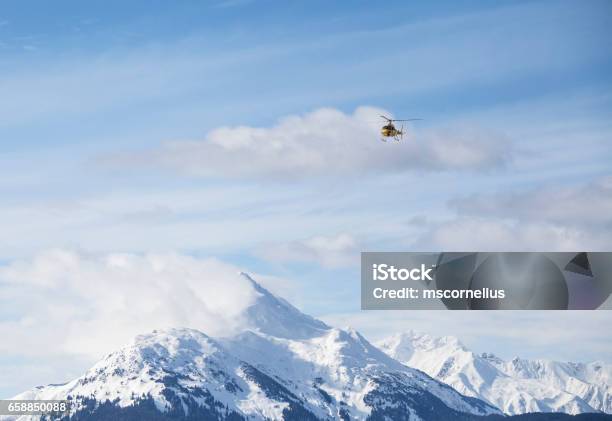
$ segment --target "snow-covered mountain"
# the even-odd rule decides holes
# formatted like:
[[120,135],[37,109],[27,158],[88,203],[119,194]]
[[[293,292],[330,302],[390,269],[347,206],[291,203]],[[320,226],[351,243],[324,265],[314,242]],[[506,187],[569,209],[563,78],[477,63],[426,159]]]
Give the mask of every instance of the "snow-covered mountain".
[[258,297],[242,316],[247,328],[236,336],[221,338],[212,338],[195,329],[174,329],[154,332],[136,337],[133,342],[102,359],[82,376],[66,384],[39,387],[18,395],[16,399],[70,399],[76,403],[73,408],[72,420],[130,420],[135,419],[158,420],[236,420],[249,419],[322,420],[341,419],[470,420],[484,415],[501,413],[498,409],[479,399],[467,397],[420,371],[403,365],[376,348],[355,331],[335,329],[301,312],[285,301],[276,297],[251,279]]
[[475,397],[486,401],[499,408],[508,414],[521,414],[529,412],[563,412],[572,414],[602,412],[612,413],[612,365],[596,362],[586,364],[582,363],[561,362],[542,360],[527,360],[516,358],[506,362],[492,354],[476,354],[464,346],[456,337],[433,337],[423,333],[408,332],[395,335],[377,343],[377,346],[389,355],[408,366],[420,369],[436,379],[446,383],[464,395]]

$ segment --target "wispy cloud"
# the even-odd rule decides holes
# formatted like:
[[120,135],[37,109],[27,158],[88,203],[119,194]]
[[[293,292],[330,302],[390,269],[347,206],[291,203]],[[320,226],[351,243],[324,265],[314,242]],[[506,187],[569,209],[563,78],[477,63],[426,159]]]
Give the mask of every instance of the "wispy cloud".
[[459,214],[471,216],[493,216],[531,221],[540,221],[583,226],[612,223],[612,176],[600,178],[592,182],[575,184],[565,186],[557,184],[521,192],[512,192],[483,195],[474,195],[455,199],[450,202],[451,207],[457,210]]
[[453,251],[579,251],[583,250],[594,251],[607,251],[610,247],[609,233],[601,232],[597,230],[587,230],[572,226],[537,222],[526,222],[509,219],[478,217],[460,217],[443,222],[433,224],[416,242],[426,249]]
[[265,244],[255,250],[255,254],[269,261],[282,263],[301,262],[317,263],[323,266],[332,268],[339,267],[354,266],[358,264],[360,253],[358,243],[354,237],[347,233],[340,233],[340,234],[329,236],[316,236],[305,239],[281,243]]
[[612,244],[612,185],[610,177],[603,177],[593,181],[574,184],[567,186],[556,184],[552,186],[543,186],[533,189],[491,194],[479,194],[453,199],[449,202],[451,208],[457,211],[457,217],[432,223],[420,239],[420,243],[440,250],[515,251],[533,250],[538,251],[609,251]]

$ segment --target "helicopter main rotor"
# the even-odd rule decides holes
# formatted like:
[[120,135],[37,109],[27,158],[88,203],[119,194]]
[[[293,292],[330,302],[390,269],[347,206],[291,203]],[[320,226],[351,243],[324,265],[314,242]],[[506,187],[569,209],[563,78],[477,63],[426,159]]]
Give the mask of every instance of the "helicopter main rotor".
[[381,115],[380,116],[380,117],[388,121],[389,123],[397,121],[414,121],[423,120],[419,118],[405,119],[391,119],[385,116]]

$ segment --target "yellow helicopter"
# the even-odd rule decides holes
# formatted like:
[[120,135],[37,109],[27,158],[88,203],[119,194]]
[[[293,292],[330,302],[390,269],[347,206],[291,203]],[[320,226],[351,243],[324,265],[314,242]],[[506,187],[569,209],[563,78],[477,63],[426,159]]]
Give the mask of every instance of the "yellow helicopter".
[[382,141],[386,143],[386,138],[392,138],[398,142],[402,139],[404,134],[403,131],[403,125],[399,130],[394,126],[393,122],[402,121],[400,122],[423,120],[419,118],[407,119],[391,119],[385,116],[381,115],[380,117],[386,120],[388,123],[381,128]]

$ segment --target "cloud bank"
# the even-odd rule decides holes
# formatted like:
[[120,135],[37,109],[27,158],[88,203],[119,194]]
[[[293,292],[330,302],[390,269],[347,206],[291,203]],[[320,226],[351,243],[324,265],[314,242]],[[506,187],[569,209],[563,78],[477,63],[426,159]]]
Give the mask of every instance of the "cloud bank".
[[610,251],[612,247],[612,176],[599,178],[587,183],[577,184],[561,187],[545,187],[519,192],[474,195],[451,200],[448,205],[458,213],[455,218],[431,225],[419,241],[435,249],[463,251],[473,250],[484,251]]
[[326,175],[340,175],[383,172],[400,172],[412,170],[435,171],[488,170],[502,166],[509,161],[511,153],[508,140],[500,136],[473,130],[459,130],[414,132],[411,126],[405,127],[406,137],[400,144],[393,141],[385,144],[380,141],[381,114],[390,115],[386,110],[370,107],[359,107],[351,115],[332,108],[322,108],[303,115],[295,115],[284,117],[271,127],[258,127],[242,126],[217,128],[208,133],[203,140],[166,142],[158,148],[144,152],[125,154],[112,160],[127,165],[139,164],[165,168],[187,175],[214,178],[274,178],[281,180]]
[[159,328],[177,326],[193,327],[212,335],[221,335],[241,326],[240,314],[255,299],[256,293],[248,282],[238,275],[239,269],[214,259],[199,259],[179,254],[108,254],[101,256],[90,256],[65,250],[45,251],[32,259],[16,261],[0,268],[0,286],[3,292],[0,301],[3,311],[12,316],[0,319],[0,336],[12,339],[0,342],[0,354],[31,355],[45,357],[67,353],[97,358],[123,344],[137,334]]

